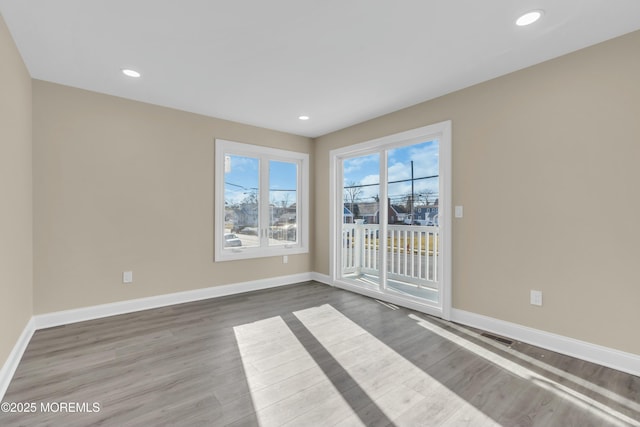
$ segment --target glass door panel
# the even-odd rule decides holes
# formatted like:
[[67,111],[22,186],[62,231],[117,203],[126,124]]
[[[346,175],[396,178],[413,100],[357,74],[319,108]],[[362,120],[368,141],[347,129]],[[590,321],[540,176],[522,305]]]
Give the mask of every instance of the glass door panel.
[[439,174],[439,145],[437,140],[387,150],[387,184],[388,206],[386,288],[390,293],[399,294],[403,297],[439,303],[438,267],[438,243],[439,235],[438,224]]
[[341,241],[341,277],[348,280],[354,285],[365,288],[379,290],[380,286],[380,266],[381,260],[379,246],[380,224],[380,153],[374,153],[368,155],[344,159],[342,165],[343,186],[342,184],[343,199]]

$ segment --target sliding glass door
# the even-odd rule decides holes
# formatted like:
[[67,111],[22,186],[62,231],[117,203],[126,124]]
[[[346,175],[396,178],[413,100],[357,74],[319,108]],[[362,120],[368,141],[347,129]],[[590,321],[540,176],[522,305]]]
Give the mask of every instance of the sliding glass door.
[[332,152],[334,196],[332,225],[334,232],[332,280],[338,285],[382,299],[404,304],[444,317],[448,311],[448,255],[450,251],[448,222],[443,215],[447,213],[449,187],[445,183],[449,172],[448,167],[450,148],[450,125],[448,121],[436,132],[427,132],[436,129],[431,127],[419,129]]

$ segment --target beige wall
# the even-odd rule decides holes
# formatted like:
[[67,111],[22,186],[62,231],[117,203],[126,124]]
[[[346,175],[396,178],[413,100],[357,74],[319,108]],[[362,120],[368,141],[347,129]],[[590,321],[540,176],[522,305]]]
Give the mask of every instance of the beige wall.
[[[35,235],[34,312],[38,314],[124,300],[311,271],[311,255],[292,255],[285,266],[280,257],[218,263],[213,262],[213,221],[214,137],[304,152],[311,152],[313,142],[309,139],[34,80],[34,231]],[[124,270],[133,270],[134,281],[132,285],[121,284]]]
[[0,209],[0,366],[4,363],[32,315],[33,254],[32,249],[32,196],[31,89],[31,79],[1,16],[0,17]]
[[[4,25],[0,20],[0,181],[4,206],[0,213],[0,360],[5,360],[32,313],[36,314],[225,284],[312,271],[329,273],[328,224],[329,150],[448,119],[453,120],[453,203],[465,205],[465,218],[453,221],[453,307],[639,354],[640,346],[633,329],[640,321],[640,293],[635,266],[640,254],[640,200],[633,189],[640,180],[640,77],[640,33],[635,33],[317,139],[314,144],[309,139],[38,81],[33,81],[33,127],[31,123],[31,81]],[[312,254],[292,256],[285,266],[279,258],[213,263],[213,138],[222,138],[312,153]],[[529,289],[544,291],[543,308],[528,305]],[[120,275],[126,270],[134,271],[134,284],[122,285]],[[31,133],[33,129],[33,211],[32,201]],[[32,266],[32,212],[34,233]]]
[[[453,307],[630,352],[640,354],[636,329],[640,322],[640,281],[637,268],[640,258],[640,196],[637,190],[640,175],[640,34],[640,31],[317,139],[315,150],[317,206],[329,206],[329,150],[448,119],[453,123],[453,204],[464,206],[465,218],[453,220]],[[329,273],[328,211],[317,213],[314,270]],[[528,304],[530,288],[544,291],[544,307],[535,307]]]

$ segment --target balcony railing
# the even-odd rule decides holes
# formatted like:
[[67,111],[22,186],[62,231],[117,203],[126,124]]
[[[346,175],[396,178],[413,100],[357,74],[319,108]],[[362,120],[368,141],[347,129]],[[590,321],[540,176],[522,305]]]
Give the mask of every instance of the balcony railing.
[[[399,225],[387,225],[386,246],[386,270],[388,279],[424,286],[437,287],[438,278],[439,236],[439,226]],[[379,224],[363,224],[362,219],[355,222],[343,224],[342,235],[342,264],[343,274],[347,275],[352,274],[357,276],[366,275],[379,276],[382,261],[381,244],[381,228]]]

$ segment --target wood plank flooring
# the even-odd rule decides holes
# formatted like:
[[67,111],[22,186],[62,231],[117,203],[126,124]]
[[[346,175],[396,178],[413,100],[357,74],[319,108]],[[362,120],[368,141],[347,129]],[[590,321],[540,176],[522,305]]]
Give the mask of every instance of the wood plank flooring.
[[482,336],[476,331],[403,308],[394,309],[368,298],[313,282],[145,311],[36,331],[3,400],[18,409],[19,404],[32,404],[33,413],[0,413],[0,426],[364,426],[640,426],[640,378],[517,342],[510,346]]

